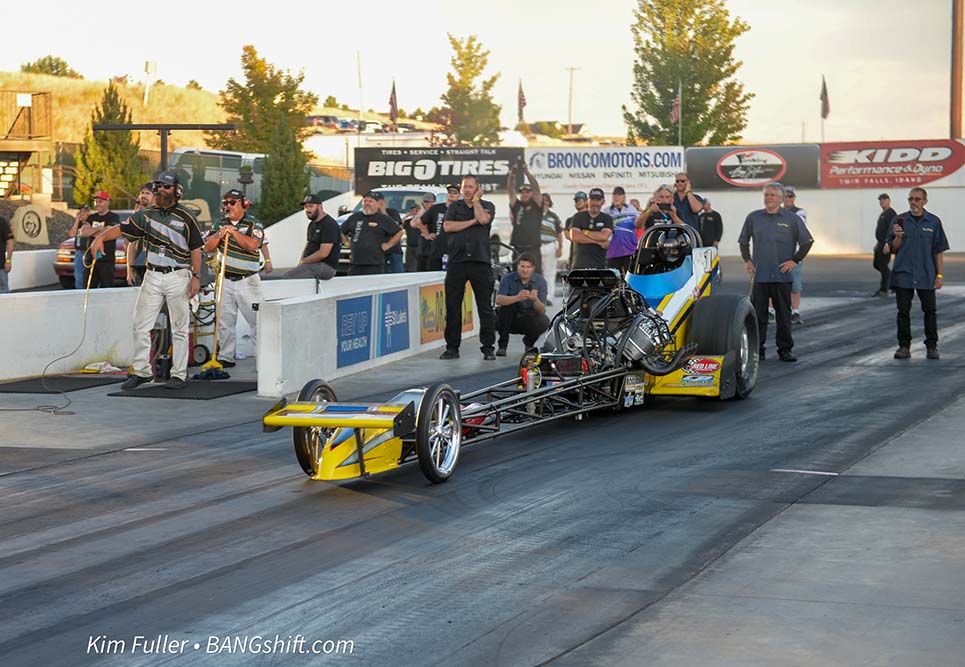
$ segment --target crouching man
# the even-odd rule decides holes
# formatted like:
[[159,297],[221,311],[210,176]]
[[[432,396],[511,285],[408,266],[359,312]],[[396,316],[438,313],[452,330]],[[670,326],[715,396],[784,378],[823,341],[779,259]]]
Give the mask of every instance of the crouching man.
[[517,260],[517,270],[506,275],[500,282],[498,293],[496,297],[497,313],[498,348],[495,356],[506,356],[510,333],[522,334],[524,347],[528,350],[534,347],[536,340],[549,328],[549,320],[546,314],[547,290],[546,280],[540,275],[535,273],[535,259],[530,253],[522,253]]

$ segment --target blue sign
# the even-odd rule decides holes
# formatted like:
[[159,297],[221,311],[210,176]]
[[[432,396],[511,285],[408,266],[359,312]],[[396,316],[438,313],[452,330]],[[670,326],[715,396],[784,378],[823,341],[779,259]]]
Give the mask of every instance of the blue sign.
[[372,308],[372,296],[367,296],[342,299],[337,300],[337,367],[344,367],[366,361],[371,357]]
[[408,349],[409,345],[409,327],[408,290],[401,290],[378,295],[377,322],[377,356],[382,356]]

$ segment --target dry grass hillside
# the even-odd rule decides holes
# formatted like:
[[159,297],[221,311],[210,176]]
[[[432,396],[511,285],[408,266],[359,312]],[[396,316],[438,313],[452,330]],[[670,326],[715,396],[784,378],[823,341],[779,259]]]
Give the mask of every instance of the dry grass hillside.
[[[95,81],[16,72],[0,72],[0,90],[12,90],[26,92],[52,92],[54,141],[81,143],[89,126],[93,107],[99,103],[107,85],[106,81]],[[118,89],[131,111],[134,123],[218,123],[226,121],[224,114],[218,105],[218,95],[209,91],[190,89],[169,85],[152,85],[147,108],[143,104],[143,84],[136,83],[131,85],[119,85]],[[184,146],[205,146],[204,133],[199,131],[172,132],[169,141],[169,150]],[[141,132],[140,143],[142,149],[159,150],[159,140],[154,132]],[[312,113],[356,118],[359,112],[317,107]],[[388,122],[388,116],[384,114],[366,114],[367,119]]]

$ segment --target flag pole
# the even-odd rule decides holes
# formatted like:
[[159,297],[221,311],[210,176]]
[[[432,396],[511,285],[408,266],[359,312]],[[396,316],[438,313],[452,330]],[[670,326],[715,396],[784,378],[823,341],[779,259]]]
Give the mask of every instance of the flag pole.
[[678,145],[682,146],[682,83],[678,80],[678,97],[680,101],[679,107],[678,120]]

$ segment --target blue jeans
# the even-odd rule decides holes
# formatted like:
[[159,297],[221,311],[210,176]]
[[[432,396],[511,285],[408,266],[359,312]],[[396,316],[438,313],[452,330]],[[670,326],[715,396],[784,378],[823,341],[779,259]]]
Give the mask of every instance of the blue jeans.
[[792,293],[800,294],[803,288],[802,277],[802,271],[803,263],[797,263],[791,272],[792,278]]
[[8,274],[6,270],[0,267],[0,294],[6,293],[10,293]]
[[75,289],[84,289],[84,269],[83,260],[85,252],[79,251],[75,251],[74,260]]
[[403,253],[387,253],[385,256],[385,273],[403,273],[404,271]]

